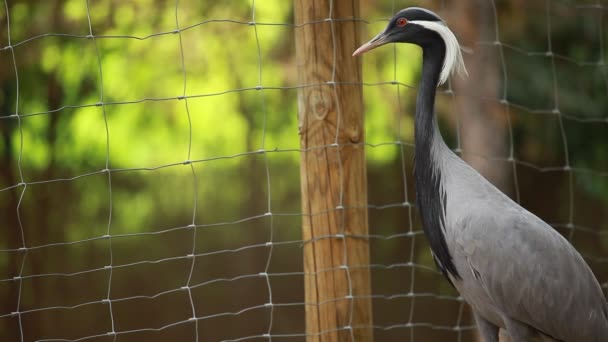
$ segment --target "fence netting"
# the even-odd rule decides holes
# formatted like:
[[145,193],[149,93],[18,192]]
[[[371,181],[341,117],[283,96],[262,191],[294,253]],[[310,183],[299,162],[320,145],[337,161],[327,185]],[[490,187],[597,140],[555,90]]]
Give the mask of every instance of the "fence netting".
[[[303,153],[298,138],[298,90],[312,85],[298,83],[295,59],[293,3],[281,0],[204,1],[114,0],[66,0],[62,1],[4,0],[0,18],[0,287],[0,341],[300,341],[306,338],[304,290],[300,160]],[[304,25],[325,25],[346,20],[358,21],[366,40],[382,30],[393,13],[410,5],[430,8],[442,16],[471,54],[464,54],[470,78],[452,80],[438,92],[436,109],[447,144],[518,202],[552,225],[581,252],[602,284],[608,282],[608,74],[605,51],[607,7],[600,1],[437,1],[361,0],[361,18],[334,18],[328,9],[328,20]],[[413,112],[421,61],[418,47],[397,45],[376,50],[363,58],[369,212],[371,264],[372,285],[373,329],[376,341],[474,341],[475,329],[468,307],[434,266],[417,212],[413,182]],[[320,43],[336,50],[337,40]]]

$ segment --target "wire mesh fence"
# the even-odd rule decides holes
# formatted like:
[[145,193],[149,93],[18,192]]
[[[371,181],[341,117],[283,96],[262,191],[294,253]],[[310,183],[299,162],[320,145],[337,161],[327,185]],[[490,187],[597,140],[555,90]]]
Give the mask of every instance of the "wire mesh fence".
[[[357,22],[366,39],[382,29],[394,11],[413,5],[431,8],[443,17],[472,54],[464,55],[471,77],[465,80],[453,79],[437,93],[437,110],[448,145],[513,198],[564,234],[584,256],[601,282],[607,282],[608,182],[608,79],[605,54],[606,6],[601,2],[549,0],[542,2],[361,1],[361,18],[337,18],[329,6],[326,21],[295,23],[292,2],[263,0],[223,2],[205,1],[151,1],[76,0],[49,2],[5,0],[0,15],[0,135],[0,214],[3,223],[0,232],[0,341],[189,341],[304,340],[306,336],[304,287],[302,217],[299,166],[302,155],[327,146],[299,147],[297,92],[303,88],[332,86],[332,78],[321,84],[298,84],[293,34],[304,25],[339,25],[344,21]],[[348,267],[371,269],[374,337],[378,341],[474,341],[475,330],[466,304],[435,269],[417,214],[413,184],[413,110],[421,59],[418,48],[400,45],[376,51],[363,59],[363,88],[366,122],[365,150],[367,157],[370,264]],[[335,51],[339,36],[319,43]],[[340,329],[366,329],[345,323]],[[341,60],[329,61],[334,70]]]

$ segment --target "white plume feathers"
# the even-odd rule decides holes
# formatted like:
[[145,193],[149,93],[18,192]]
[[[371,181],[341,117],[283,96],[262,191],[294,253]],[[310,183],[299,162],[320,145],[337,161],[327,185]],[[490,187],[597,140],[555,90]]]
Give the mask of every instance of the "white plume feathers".
[[462,55],[460,46],[453,32],[441,21],[423,21],[415,20],[408,23],[419,25],[438,33],[445,43],[446,48],[445,57],[439,79],[439,85],[440,85],[446,82],[449,76],[455,72],[461,77],[469,76],[466,69]]

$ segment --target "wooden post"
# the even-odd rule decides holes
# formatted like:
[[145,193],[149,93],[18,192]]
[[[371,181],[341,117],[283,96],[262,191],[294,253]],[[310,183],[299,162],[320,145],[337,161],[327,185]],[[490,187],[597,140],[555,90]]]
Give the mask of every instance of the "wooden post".
[[303,152],[301,156],[301,189],[302,193],[306,320],[307,341],[373,341],[370,289],[369,255],[368,234],[366,166],[363,142],[364,136],[360,59],[350,56],[359,44],[359,24],[351,19],[359,17],[359,0],[295,0],[295,38],[299,84],[303,85],[298,94],[300,139]]

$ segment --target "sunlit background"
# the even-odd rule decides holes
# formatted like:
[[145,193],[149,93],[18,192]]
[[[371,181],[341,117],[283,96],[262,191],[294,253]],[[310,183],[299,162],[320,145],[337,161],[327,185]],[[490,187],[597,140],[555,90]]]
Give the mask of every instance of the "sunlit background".
[[[299,87],[295,59],[293,3],[287,0],[179,1],[139,0],[5,0],[0,11],[0,341],[193,341],[195,334],[192,312],[196,310],[200,341],[253,340],[305,340],[297,93]],[[601,283],[608,281],[608,132],[607,8],[602,2],[562,0],[533,1],[442,1],[360,0],[362,42],[383,29],[388,18],[399,9],[414,5],[430,8],[444,17],[471,54],[464,54],[471,77],[442,86],[437,98],[441,129],[449,145],[509,195],[563,233],[585,257]],[[417,214],[413,184],[413,111],[422,54],[416,47],[402,45],[380,49],[363,57],[374,332],[376,341],[473,341],[475,334],[468,308],[435,269]],[[333,42],[319,41],[330,50]],[[272,295],[273,308],[264,306]],[[181,288],[189,285],[192,297]]]

